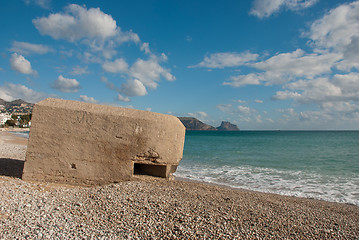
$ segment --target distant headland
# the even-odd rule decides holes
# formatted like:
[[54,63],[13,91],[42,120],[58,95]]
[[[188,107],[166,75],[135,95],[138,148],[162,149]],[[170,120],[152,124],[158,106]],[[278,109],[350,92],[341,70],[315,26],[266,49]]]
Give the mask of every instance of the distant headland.
[[[5,124],[7,120],[12,120],[12,116],[17,118],[22,115],[30,115],[32,111],[34,104],[26,102],[20,99],[15,100],[10,102],[8,102],[0,98],[0,126]],[[222,121],[220,127],[214,127],[210,125],[204,123],[197,119],[193,117],[178,117],[179,119],[186,128],[187,131],[238,131],[240,130],[237,125],[231,123],[227,121]],[[14,119],[14,125],[19,125],[20,123],[16,124],[18,119]]]
[[179,119],[186,128],[187,131],[238,131],[240,130],[237,125],[231,123],[226,121],[222,121],[221,125],[218,127],[217,128],[210,125],[204,123],[197,119],[193,117],[178,117]]

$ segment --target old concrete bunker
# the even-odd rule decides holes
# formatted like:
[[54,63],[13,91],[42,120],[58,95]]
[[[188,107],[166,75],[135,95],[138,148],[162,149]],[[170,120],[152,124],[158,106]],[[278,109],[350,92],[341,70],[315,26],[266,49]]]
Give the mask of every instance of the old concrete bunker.
[[168,115],[131,109],[49,98],[35,104],[33,111],[32,124],[22,179],[29,180],[85,185],[98,185],[134,179],[142,175],[148,175],[170,179],[182,158],[185,135],[185,127],[176,117]]

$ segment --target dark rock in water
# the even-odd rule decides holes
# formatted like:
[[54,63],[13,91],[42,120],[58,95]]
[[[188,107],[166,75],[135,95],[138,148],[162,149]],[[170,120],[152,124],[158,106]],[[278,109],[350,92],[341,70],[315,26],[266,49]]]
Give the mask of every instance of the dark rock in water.
[[214,127],[206,124],[195,118],[191,117],[179,117],[179,119],[186,128],[186,130],[191,131],[215,131],[218,130]]
[[222,121],[221,125],[218,127],[217,128],[218,131],[238,131],[240,130],[237,125],[231,123],[226,121]]
[[187,131],[233,131],[237,131],[241,130],[237,127],[238,126],[227,121],[222,121],[222,122],[220,126],[216,128],[210,125],[206,124],[195,118],[191,117],[178,117],[179,119],[186,128]]

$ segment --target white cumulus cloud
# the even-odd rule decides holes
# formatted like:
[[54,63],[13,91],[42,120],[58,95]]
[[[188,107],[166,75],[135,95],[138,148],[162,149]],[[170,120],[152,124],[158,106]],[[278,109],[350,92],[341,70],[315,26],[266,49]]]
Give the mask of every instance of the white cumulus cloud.
[[41,100],[42,100],[46,97],[44,93],[37,92],[21,84],[6,83],[2,86],[0,86],[0,98],[5,100],[8,101],[12,101],[17,99],[21,99],[32,103],[35,103]]
[[8,50],[19,53],[24,54],[29,54],[33,53],[38,54],[45,54],[49,52],[53,52],[54,51],[51,47],[41,44],[36,44],[25,42],[14,41],[12,44],[12,48]]
[[122,32],[119,30],[118,29],[118,33],[115,39],[120,44],[125,42],[129,42],[140,43],[141,41],[138,35],[131,30],[127,32]]
[[143,96],[147,94],[147,89],[156,89],[159,81],[163,78],[169,81],[174,81],[175,77],[166,69],[161,66],[159,62],[167,60],[167,56],[163,54],[159,58],[151,54],[150,58],[148,60],[138,59],[133,63],[131,68],[124,59],[120,58],[112,62],[106,62],[102,64],[102,68],[107,72],[116,73],[123,73],[122,77],[127,78],[127,82],[123,83],[119,88],[113,83],[109,81],[104,76],[101,81],[105,83],[107,87],[118,92],[119,93],[118,100],[126,102],[130,100],[128,97]]
[[11,56],[10,61],[12,69],[23,74],[36,74],[36,71],[32,69],[31,64],[25,57],[16,53],[13,53]]
[[246,106],[238,105],[240,106],[237,106],[238,111],[242,114],[243,114],[247,115],[251,113],[252,109],[250,107]]
[[234,112],[233,109],[233,105],[231,104],[218,104],[216,107],[221,111],[228,114],[232,114]]
[[187,115],[198,119],[202,121],[206,119],[207,117],[208,119],[208,114],[206,112],[200,111],[196,111],[198,112],[191,113],[187,113]]
[[76,92],[78,91],[80,87],[80,83],[75,79],[64,78],[61,74],[53,83],[52,87],[55,89],[57,89],[59,91],[68,93],[72,92]]
[[268,17],[278,12],[283,9],[289,10],[296,11],[310,7],[315,4],[319,0],[254,0],[252,10],[251,8],[250,14],[255,16],[259,18],[263,18]]
[[[125,79],[125,83],[118,84],[114,81],[103,80],[107,87],[115,91],[119,94],[118,99],[122,101],[128,101],[129,97],[146,95],[148,90],[152,89],[156,89],[162,78],[169,81],[174,81],[176,77],[171,74],[170,70],[165,68],[162,63],[167,61],[167,56],[163,53],[159,56],[154,55],[150,48],[150,44],[146,42],[142,42],[137,34],[131,31],[122,31],[112,16],[101,11],[100,8],[88,8],[84,5],[70,4],[63,11],[49,14],[48,16],[33,19],[33,24],[42,35],[47,35],[57,40],[65,40],[76,44],[79,48],[78,57],[82,59],[85,63],[95,63],[100,64],[103,70],[108,73],[120,74],[119,78]],[[148,58],[147,60],[139,58],[130,64],[126,61],[124,57],[116,57],[118,46],[125,42],[130,42],[135,43],[141,55],[145,54]],[[74,79],[66,79],[61,76],[54,82],[53,87],[61,91],[68,92],[78,91],[79,83]],[[87,69],[77,66],[69,73],[73,75],[78,75],[87,73]]]
[[282,76],[289,77],[287,76],[302,77],[313,77],[325,73],[331,73],[331,68],[335,62],[336,62],[341,58],[336,54],[318,54],[314,53],[310,54],[306,54],[303,50],[297,49],[296,51],[288,53],[282,53],[272,57],[265,61],[254,63],[252,66],[257,69],[266,71],[269,74],[276,76]]
[[349,73],[347,74],[337,74],[332,77],[325,77],[313,79],[305,80],[301,80],[290,83],[284,86],[288,89],[286,90],[277,92],[273,99],[278,100],[292,99],[298,102],[303,103],[317,103],[322,106],[325,103],[342,102],[346,101],[359,102],[359,73]]
[[48,35],[57,40],[62,39],[71,42],[76,42],[81,40],[81,42],[87,45],[95,52],[101,52],[103,56],[107,59],[111,58],[117,52],[113,49],[118,45],[127,42],[141,43],[139,36],[131,31],[122,31],[120,27],[116,23],[112,16],[101,11],[100,8],[91,8],[87,9],[86,6],[82,6],[75,4],[70,4],[65,8],[63,12],[53,13],[46,17],[44,17],[33,19],[33,23],[37,30],[43,35]]
[[261,123],[262,121],[262,117],[260,113],[256,110],[249,107],[248,106],[240,105],[235,106],[231,104],[220,104],[216,106],[218,107],[217,108],[224,113],[230,115],[233,119],[233,117],[240,122],[252,122]]
[[242,103],[246,103],[246,101],[239,99],[235,100],[233,100],[233,102]]
[[235,67],[241,66],[249,62],[251,62],[257,59],[259,55],[257,54],[252,53],[248,52],[238,53],[226,52],[222,52],[224,53],[214,53],[208,56],[205,56],[204,60],[198,64],[190,67],[201,67],[214,68]]
[[110,62],[108,61],[102,64],[102,68],[107,72],[116,73],[123,73],[128,71],[128,67],[129,67],[127,63],[123,58],[119,58],[112,62]]
[[306,54],[301,48],[288,53],[281,53],[269,58],[267,60],[249,64],[252,67],[261,72],[251,73],[244,75],[231,76],[229,81],[222,83],[225,85],[230,85],[234,87],[241,87],[247,85],[259,85],[263,83],[267,85],[276,84],[282,84],[300,77],[311,78],[324,74],[330,74],[335,64],[339,63],[342,55],[337,53],[328,53],[320,54],[318,53]]
[[272,97],[273,100],[283,100],[292,98],[293,99],[297,99],[301,97],[301,96],[302,95],[297,92],[293,92],[286,90],[284,91],[278,91],[275,96]]
[[147,54],[151,54],[150,48],[149,47],[149,43],[146,42],[142,44],[140,49],[146,53]]
[[337,128],[341,126],[344,120],[347,123],[346,128],[348,129],[355,128],[358,123],[359,110],[358,106],[350,103],[344,102],[337,102],[335,103],[324,103],[319,111],[312,111],[296,112],[293,108],[283,109],[278,109],[278,112],[282,114],[281,118],[277,120],[277,124],[278,122],[283,129],[286,125],[289,129],[294,123],[298,129],[316,129],[314,130],[323,129],[333,128]]
[[105,39],[109,37],[112,37],[118,34],[116,22],[110,15],[104,13],[98,8],[94,8],[86,9],[86,7],[74,4],[70,4],[66,8],[64,13],[55,13],[51,14],[47,17],[38,18],[33,20],[33,23],[42,35],[48,35],[56,39],[64,39],[73,42],[85,38],[94,38]]
[[332,48],[344,48],[349,45],[352,41],[353,37],[359,36],[359,1],[357,1],[347,4],[343,4],[333,9],[327,14],[322,17],[314,22],[311,26],[310,32],[306,33],[317,47]]
[[142,82],[144,86],[145,86],[151,89],[156,89],[158,85],[158,81],[160,81],[160,78],[163,77],[167,80],[170,81],[174,81],[175,77],[169,72],[169,70],[163,68],[159,63],[157,59],[152,58],[148,60],[138,59],[131,67],[129,75],[133,78],[134,78]]
[[25,0],[23,1],[27,4],[32,4],[32,3],[37,5],[45,9],[50,9],[51,4],[51,0]]
[[229,85],[235,87],[239,87],[247,85],[260,85],[262,81],[266,80],[265,79],[264,74],[258,73],[249,73],[251,74],[244,75],[232,76],[230,77],[230,81],[224,82],[223,85]]
[[124,96],[120,94],[118,94],[117,99],[117,100],[125,102],[130,102],[131,101],[130,98]]
[[358,55],[359,49],[359,35],[357,36],[353,36],[350,43],[345,48],[343,52],[343,60],[339,62],[336,66],[339,70],[346,71],[351,71],[353,67],[354,68],[359,69],[359,53]]
[[89,72],[87,71],[88,67],[87,66],[83,67],[79,66],[75,66],[74,68],[73,66],[73,70],[69,73],[72,75],[81,75],[86,74]]
[[310,37],[312,46],[321,50],[335,52],[342,55],[341,61],[335,66],[339,69],[345,71],[349,71],[353,68],[359,69],[359,55],[357,54],[359,50],[359,0],[351,3],[341,5],[333,9],[312,24],[309,32],[303,35]]
[[88,103],[93,103],[95,104],[99,102],[95,99],[96,98],[85,96],[87,95],[80,95],[80,100]]
[[136,79],[132,80],[129,80],[125,83],[121,85],[121,93],[125,94],[127,96],[143,96],[147,94],[147,92],[146,88],[142,82]]

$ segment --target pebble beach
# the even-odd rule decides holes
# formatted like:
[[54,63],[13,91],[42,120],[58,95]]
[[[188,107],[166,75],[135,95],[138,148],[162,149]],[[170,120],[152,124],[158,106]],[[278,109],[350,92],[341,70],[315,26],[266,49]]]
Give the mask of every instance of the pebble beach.
[[20,179],[26,152],[27,140],[5,131],[0,131],[0,239],[359,239],[359,206],[336,203],[235,189],[181,180],[169,181],[161,179],[146,178],[133,181],[94,187],[71,186],[49,183],[27,182]]

